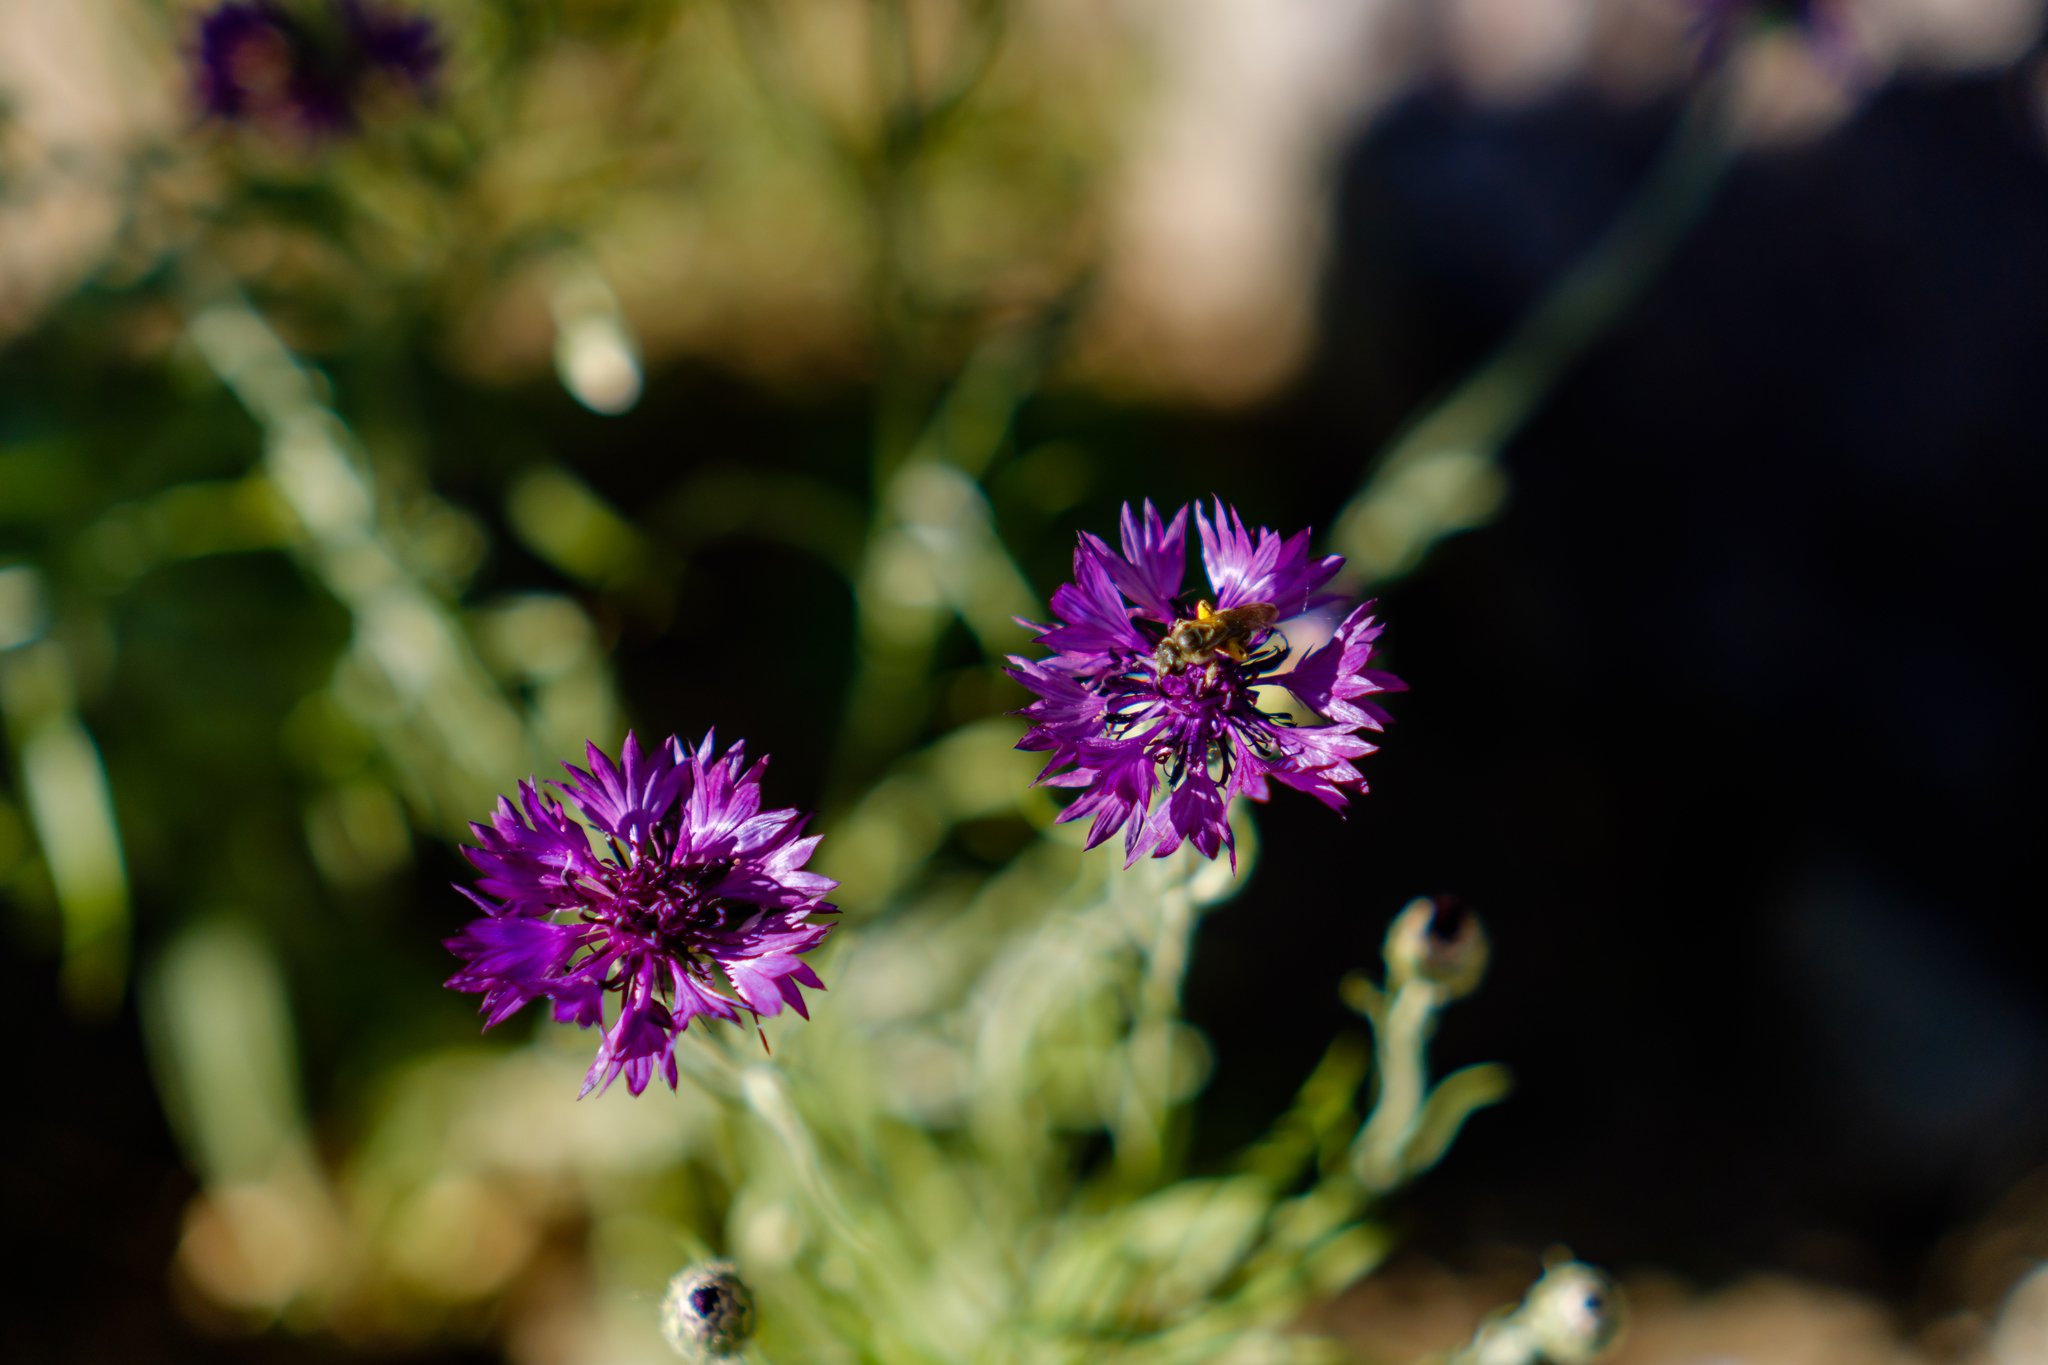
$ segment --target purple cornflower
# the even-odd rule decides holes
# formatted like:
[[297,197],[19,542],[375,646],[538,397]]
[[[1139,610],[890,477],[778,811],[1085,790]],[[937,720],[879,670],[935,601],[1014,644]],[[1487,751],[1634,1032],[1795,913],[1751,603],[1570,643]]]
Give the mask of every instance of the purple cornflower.
[[[587,748],[589,771],[566,765],[572,780],[552,783],[582,820],[530,780],[519,785],[520,804],[501,798],[489,824],[471,824],[479,845],[463,851],[482,876],[474,889],[458,888],[486,913],[446,943],[466,964],[445,984],[481,994],[487,1029],[539,997],[552,1001],[556,1020],[601,1028],[601,1042],[581,1093],[607,1086],[622,1073],[635,1096],[659,1073],[673,1090],[678,1076],[673,1047],[692,1019],[775,1015],[786,1005],[809,1017],[799,986],[824,989],[818,975],[799,958],[826,937],[835,907],[822,899],[837,882],[802,868],[820,839],[802,835],[807,816],[793,809],[761,810],[760,778],[766,759],[746,768],[742,743],[716,758],[711,736],[693,752],[673,738],[647,751],[629,733],[616,766],[594,743]],[[617,996],[607,1023],[606,995]]]
[[288,9],[280,0],[229,0],[209,12],[199,25],[195,67],[198,100],[206,113],[228,121],[294,126],[311,135],[343,133],[355,127],[362,102],[377,83],[400,84],[424,95],[440,66],[440,50],[433,24],[427,18],[381,7],[370,0],[320,0]]
[[1698,46],[1697,60],[1702,70],[1719,65],[1726,57],[1743,28],[1751,24],[1783,19],[1799,28],[1816,53],[1831,66],[1845,66],[1849,58],[1849,42],[1846,24],[1835,0],[1683,0],[1691,15],[1690,31]]
[[[1148,500],[1140,517],[1123,508],[1121,554],[1092,534],[1082,533],[1074,558],[1074,581],[1058,588],[1051,603],[1058,626],[1031,626],[1050,657],[1034,660],[1012,656],[1010,674],[1038,695],[1021,713],[1033,724],[1018,748],[1051,754],[1040,783],[1081,790],[1059,819],[1091,818],[1089,848],[1123,829],[1127,866],[1146,854],[1164,858],[1187,841],[1209,858],[1235,845],[1226,814],[1232,797],[1267,800],[1269,779],[1306,792],[1336,810],[1367,785],[1352,761],[1376,750],[1359,732],[1380,730],[1389,717],[1370,696],[1405,687],[1394,675],[1366,668],[1381,629],[1364,603],[1346,617],[1328,642],[1300,656],[1290,649],[1277,626],[1339,599],[1319,591],[1342,566],[1341,556],[1309,557],[1307,530],[1285,539],[1262,527],[1254,534],[1219,499],[1212,518],[1193,508],[1209,585],[1206,593],[1185,593],[1187,506],[1166,524]],[[1306,726],[1262,707],[1258,687],[1284,687],[1325,722]]]

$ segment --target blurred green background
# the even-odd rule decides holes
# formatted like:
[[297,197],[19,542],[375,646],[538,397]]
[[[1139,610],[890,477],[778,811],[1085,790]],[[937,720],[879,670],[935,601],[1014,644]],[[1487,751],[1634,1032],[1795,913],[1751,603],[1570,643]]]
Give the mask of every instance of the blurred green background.
[[[1313,523],[1384,601],[1391,665],[1416,685],[1356,814],[1275,810],[1248,893],[1204,929],[1188,994],[1213,1062],[1196,1162],[1260,1131],[1341,1020],[1333,985],[1416,890],[1467,890],[1496,920],[1501,995],[1445,1036],[1454,1061],[1499,1055],[1524,1075],[1524,1096],[1406,1219],[1422,1253],[1469,1266],[1477,1248],[1566,1237],[1583,1253],[1720,1281],[1763,1270],[1882,1299],[1882,1350],[1967,1311],[1984,1320],[2048,1232],[2021,1178],[2048,1157],[2041,932],[2006,913],[2031,895],[2035,682],[2011,624],[2036,611],[2048,272],[2037,4],[1861,6],[1859,71],[1845,82],[1781,29],[1759,34],[1716,82],[1711,130],[1675,4],[1092,4],[1053,0],[425,0],[446,56],[431,100],[382,99],[352,135],[324,140],[200,118],[187,69],[200,9],[138,0],[3,0],[0,17],[0,894],[22,1043],[1,1186],[36,1269],[14,1282],[21,1360],[606,1359],[604,1281],[676,1258],[646,1212],[693,1108],[664,1094],[571,1102],[585,1040],[519,1022],[480,1040],[470,999],[444,992],[464,826],[516,780],[624,733],[719,732],[775,754],[774,799],[819,809],[850,922],[916,912],[1008,866],[1047,826],[998,665],[1064,572],[1076,529],[1108,529],[1122,501],[1219,495],[1283,530]],[[1990,1219],[2023,1249],[1981,1264],[1939,1237]]]

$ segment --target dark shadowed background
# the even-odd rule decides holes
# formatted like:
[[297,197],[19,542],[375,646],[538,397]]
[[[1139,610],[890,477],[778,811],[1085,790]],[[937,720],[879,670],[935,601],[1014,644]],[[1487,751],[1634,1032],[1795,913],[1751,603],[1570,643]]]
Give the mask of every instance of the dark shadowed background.
[[[181,111],[106,155],[200,139],[203,154],[58,232],[15,218],[0,361],[0,560],[17,660],[55,639],[124,843],[123,958],[96,989],[40,846],[30,753],[51,711],[40,672],[13,668],[0,824],[7,972],[24,1038],[0,1163],[0,1202],[21,1248],[1,1355],[27,1360],[501,1359],[494,1294],[537,1292],[531,1267],[474,1303],[333,1336],[308,1307],[251,1314],[180,1260],[206,1177],[161,1097],[146,996],[152,961],[188,926],[227,911],[265,927],[288,985],[314,1156],[339,1162],[369,1130],[380,1077],[425,1050],[471,1045],[470,1001],[441,993],[462,809],[324,697],[351,639],[351,612],[265,508],[176,496],[252,477],[261,433],[182,336],[197,294],[231,279],[314,364],[451,610],[557,599],[575,608],[561,669],[507,667],[535,695],[588,664],[617,707],[563,693],[571,719],[749,736],[775,754],[780,798],[834,815],[911,746],[1023,702],[957,620],[934,637],[903,692],[860,702],[856,561],[878,481],[872,458],[1004,337],[1029,352],[979,478],[996,531],[1039,596],[1063,579],[1076,530],[1109,528],[1122,501],[1222,495],[1263,525],[1333,527],[1390,440],[1491,352],[1626,210],[1697,82],[1668,15],[1556,3],[1575,48],[1532,19],[1530,70],[1472,38],[1502,6],[1356,6],[1339,62],[1223,3],[1192,7],[1184,34],[1139,6],[1104,33],[1031,20],[964,125],[937,133],[908,182],[936,203],[921,230],[861,223],[848,180],[820,175],[823,226],[734,267],[753,225],[805,213],[804,191],[772,189],[728,221],[702,209],[669,271],[656,193],[716,201],[731,167],[631,120],[597,188],[559,178],[505,192],[606,266],[644,370],[630,412],[598,416],[549,367],[567,306],[509,266],[495,283],[461,282],[465,219],[416,220],[403,202],[358,241],[364,189],[396,173],[347,149],[240,148]],[[2025,1182],[2048,1164],[2048,919],[2043,919],[2039,628],[2048,479],[2048,75],[2026,6],[2003,43],[1897,39],[1850,75],[1776,72],[1796,34],[1758,36],[1757,76],[1822,90],[1756,125],[1673,249],[1496,452],[1506,501],[1379,587],[1388,664],[1410,682],[1364,798],[1341,823],[1307,800],[1260,812],[1257,871],[1200,936],[1188,1004],[1217,1053],[1197,1150],[1216,1160],[1261,1130],[1346,1016],[1334,993],[1409,895],[1451,890],[1484,914],[1496,947],[1488,987],[1446,1021],[1446,1061],[1504,1060],[1518,1087],[1395,1212],[1412,1256],[1458,1268],[1556,1243],[1627,1273],[1671,1273],[1704,1291],[1764,1272],[1872,1297],[1908,1337],[1965,1308],[1990,1311],[2025,1259],[2048,1256],[2048,1216]],[[640,5],[563,6],[536,39],[576,45],[593,70],[635,70]],[[1280,132],[1217,144],[1220,210],[1175,178],[1237,102]],[[1013,817],[963,827],[934,859],[970,872],[1002,861],[1030,832]],[[15,133],[6,199],[31,204],[36,156],[83,134],[61,119]],[[17,18],[7,71],[64,69],[78,39]],[[755,131],[710,96],[677,127],[724,130],[743,169]],[[154,16],[166,108],[186,10]],[[975,219],[999,179],[1043,222]],[[1117,46],[1063,92],[1062,42]],[[574,1263],[574,1219],[531,1251],[529,1267]],[[475,168],[446,173],[487,217],[498,193]],[[1301,174],[1232,182],[1266,145]],[[507,143],[548,137],[532,110],[506,115]],[[1975,1255],[1974,1231],[2002,1218],[2004,1260]],[[864,294],[871,230],[884,245],[879,302]],[[1251,261],[1242,280],[1203,278],[1209,260]],[[1265,218],[1230,203],[1295,193]],[[453,29],[490,7],[433,9]]]

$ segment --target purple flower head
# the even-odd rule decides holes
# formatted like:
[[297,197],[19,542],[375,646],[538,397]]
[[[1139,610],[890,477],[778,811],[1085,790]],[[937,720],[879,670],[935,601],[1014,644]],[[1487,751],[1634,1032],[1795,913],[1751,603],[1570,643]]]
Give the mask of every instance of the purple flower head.
[[1682,0],[1691,13],[1690,32],[1698,46],[1697,61],[1702,70],[1711,69],[1724,61],[1745,28],[1775,21],[1788,22],[1799,29],[1822,62],[1842,74],[1852,65],[1849,33],[1837,0]]
[[466,894],[485,914],[446,943],[465,963],[446,985],[481,995],[486,1028],[501,1022],[535,999],[549,999],[558,1020],[601,1029],[601,1040],[582,1093],[606,1087],[622,1073],[635,1096],[659,1073],[673,1090],[678,1077],[674,1046],[692,1019],[777,1015],[786,1005],[809,1017],[799,986],[824,987],[802,956],[825,938],[835,907],[822,899],[837,883],[803,868],[820,839],[802,834],[807,817],[793,809],[761,810],[760,783],[766,759],[746,767],[742,743],[716,758],[711,736],[692,752],[674,738],[649,751],[629,733],[616,763],[594,744],[587,747],[588,770],[567,765],[571,780],[552,784],[566,804],[529,781],[520,784],[518,804],[502,797],[488,824],[472,824],[478,844],[463,851],[481,876]]
[[194,61],[198,101],[207,114],[229,121],[292,127],[311,135],[339,134],[355,128],[362,103],[379,84],[400,85],[422,95],[428,92],[440,64],[440,49],[431,20],[380,7],[371,0],[321,0],[289,8],[280,0],[226,0],[201,20]]
[[[1039,782],[1080,791],[1059,819],[1092,818],[1086,843],[1092,847],[1123,830],[1127,865],[1148,854],[1162,858],[1189,841],[1206,857],[1235,846],[1226,815],[1233,796],[1266,801],[1271,780],[1306,792],[1335,809],[1367,784],[1352,762],[1376,749],[1359,732],[1380,730],[1389,718],[1371,696],[1405,687],[1396,677],[1367,667],[1381,629],[1364,604],[1351,612],[1328,642],[1303,654],[1288,647],[1283,624],[1339,599],[1321,591],[1343,564],[1340,556],[1310,557],[1307,530],[1285,539],[1263,527],[1254,532],[1218,500],[1211,516],[1192,508],[1208,587],[1185,592],[1188,507],[1166,522],[1148,501],[1139,515],[1124,507],[1120,550],[1085,532],[1074,556],[1074,579],[1052,595],[1053,627],[1029,624],[1050,655],[1038,660],[1012,656],[1010,674],[1037,695],[1021,713],[1032,725],[1018,747],[1051,755]],[[1284,687],[1322,722],[1303,726],[1261,704],[1260,687]]]

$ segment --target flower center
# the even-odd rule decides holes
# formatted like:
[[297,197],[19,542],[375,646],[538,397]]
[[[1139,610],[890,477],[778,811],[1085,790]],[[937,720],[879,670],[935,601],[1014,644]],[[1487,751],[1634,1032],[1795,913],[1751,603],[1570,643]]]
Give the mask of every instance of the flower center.
[[[1284,637],[1270,631],[1270,622],[1263,614],[1235,638],[1218,641],[1200,633],[1222,618],[1216,611],[1199,611],[1167,628],[1152,654],[1124,660],[1122,669],[1101,676],[1099,684],[1107,704],[1106,733],[1110,741],[1145,741],[1150,759],[1166,768],[1168,785],[1178,785],[1191,768],[1204,768],[1220,779],[1229,775],[1242,748],[1268,759],[1275,753],[1269,727],[1294,725],[1291,717],[1259,707],[1256,690],[1293,655]],[[1257,604],[1262,613],[1271,613],[1270,605]]]
[[252,100],[260,104],[274,104],[286,96],[293,74],[293,54],[289,38],[275,27],[267,27],[242,35],[223,56],[222,64],[232,84],[240,89]]
[[708,891],[730,872],[730,863],[676,864],[656,853],[637,857],[629,864],[606,864],[611,916],[616,927],[649,940],[661,953],[687,958],[707,936],[724,933],[741,919],[740,907]]
[[1264,649],[1240,661],[1220,652],[1209,655],[1201,665],[1176,669],[1159,667],[1155,655],[1105,679],[1115,727],[1140,723],[1162,703],[1183,714],[1228,712],[1252,705],[1252,690],[1283,654]]

